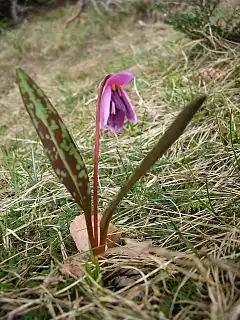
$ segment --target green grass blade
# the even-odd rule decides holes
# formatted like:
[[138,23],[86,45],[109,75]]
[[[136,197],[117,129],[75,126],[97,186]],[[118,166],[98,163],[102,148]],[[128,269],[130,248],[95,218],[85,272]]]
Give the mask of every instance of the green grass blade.
[[85,214],[90,240],[93,238],[92,224],[91,219],[91,194],[87,170],[83,159],[76,145],[64,123],[47,97],[42,90],[21,68],[16,70],[17,80],[24,104],[30,116],[32,122],[41,140],[51,164],[56,174],[60,180],[66,187],[73,197],[83,210]]

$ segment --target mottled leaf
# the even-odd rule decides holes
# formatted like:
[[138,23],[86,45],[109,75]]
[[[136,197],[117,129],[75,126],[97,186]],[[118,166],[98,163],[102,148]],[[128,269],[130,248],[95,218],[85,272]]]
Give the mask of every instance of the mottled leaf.
[[43,144],[46,153],[56,174],[62,183],[64,184],[75,200],[81,207],[84,211],[90,240],[93,239],[93,235],[91,217],[91,194],[87,170],[82,157],[74,141],[65,125],[55,109],[43,91],[20,67],[16,72],[17,74],[17,80],[24,104],[31,118],[33,124]]

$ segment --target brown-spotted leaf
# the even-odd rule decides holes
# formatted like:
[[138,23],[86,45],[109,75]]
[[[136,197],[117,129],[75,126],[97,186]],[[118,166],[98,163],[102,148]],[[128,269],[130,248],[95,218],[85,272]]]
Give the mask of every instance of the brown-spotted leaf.
[[85,213],[90,240],[93,238],[91,219],[91,194],[87,170],[83,159],[76,145],[67,128],[47,97],[43,91],[20,67],[16,72],[18,84],[24,104],[30,116],[32,122],[43,144],[45,151],[56,174],[62,183],[64,184],[75,200],[81,207]]

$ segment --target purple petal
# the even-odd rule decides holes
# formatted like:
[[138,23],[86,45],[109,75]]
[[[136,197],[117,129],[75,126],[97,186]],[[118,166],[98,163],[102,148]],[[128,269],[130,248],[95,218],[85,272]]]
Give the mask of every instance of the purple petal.
[[116,114],[114,115],[110,115],[108,119],[108,125],[111,130],[111,131],[118,132],[122,130],[124,125],[124,123],[125,113],[123,111],[116,109]]
[[106,81],[106,85],[110,85],[115,84],[120,86],[127,85],[134,77],[134,76],[131,72],[127,71],[124,71],[120,72],[110,76],[108,80]]
[[138,123],[137,122],[137,118],[136,114],[134,110],[134,106],[132,105],[131,101],[128,96],[127,91],[126,93],[125,89],[121,88],[122,94],[122,99],[124,102],[126,109],[126,116],[130,122],[131,121],[134,124]]
[[126,114],[127,110],[123,100],[121,98],[117,91],[113,90],[112,89],[112,93],[111,98],[114,103],[115,103],[115,107],[120,110]]
[[106,85],[105,86],[103,93],[101,97],[101,107],[100,124],[101,128],[105,127],[107,123],[109,117],[110,111],[111,92],[111,87]]

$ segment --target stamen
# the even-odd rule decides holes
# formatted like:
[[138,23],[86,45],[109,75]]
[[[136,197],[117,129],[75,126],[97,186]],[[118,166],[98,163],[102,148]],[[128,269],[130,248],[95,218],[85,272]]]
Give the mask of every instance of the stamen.
[[118,85],[116,89],[120,97],[122,96],[122,92],[120,86],[119,87]]
[[[115,108],[124,112],[125,114],[126,112],[126,108],[124,102],[123,100],[122,102],[122,96],[119,95],[117,89],[116,91],[112,90],[111,100],[114,104]],[[117,110],[116,111],[117,113]]]
[[113,84],[111,86],[113,91],[116,91],[117,92],[119,96],[123,96],[122,95],[121,87],[119,85]]
[[112,101],[111,102],[111,115],[115,115],[116,113],[115,103]]

